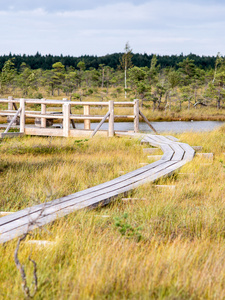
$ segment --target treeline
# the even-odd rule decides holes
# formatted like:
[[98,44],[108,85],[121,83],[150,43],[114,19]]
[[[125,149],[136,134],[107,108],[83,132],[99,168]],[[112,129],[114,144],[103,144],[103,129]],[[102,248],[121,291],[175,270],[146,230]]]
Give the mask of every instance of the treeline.
[[[94,56],[86,55],[78,57],[68,56],[64,56],[42,55],[38,52],[34,55],[17,55],[13,54],[5,55],[0,56],[0,69],[1,71],[6,61],[10,59],[14,58],[13,62],[18,72],[22,63],[24,63],[32,69],[51,70],[53,64],[57,62],[61,62],[66,68],[70,67],[74,67],[76,69],[79,62],[82,61],[85,63],[86,69],[98,69],[100,65],[108,66],[116,70],[120,64],[120,61],[123,55],[123,53],[108,54],[104,56]],[[215,64],[216,58],[215,56],[200,56],[193,54],[185,55],[181,54],[179,55],[162,55],[164,56],[158,55],[156,56],[158,64],[162,69],[166,67],[170,67],[178,69],[178,64],[187,58],[191,59],[197,67],[201,68],[205,70],[214,68]],[[151,61],[153,57],[153,54],[136,54],[132,53],[132,62],[134,66],[141,67],[150,67]]]
[[[190,108],[194,106],[216,106],[218,109],[223,108],[225,99],[225,59],[218,53],[213,66],[205,69],[203,67],[196,64],[194,59],[187,57],[176,63],[176,67],[164,66],[160,65],[160,61],[156,55],[153,55],[148,66],[141,66],[139,67],[135,65],[135,56],[128,47],[115,64],[116,68],[108,66],[106,61],[96,67],[88,68],[83,58],[74,66],[70,66],[60,61],[60,57],[56,57],[59,61],[53,63],[50,69],[46,69],[42,68],[34,69],[24,60],[17,67],[16,57],[9,58],[4,64],[0,74],[0,96],[10,95],[17,97],[42,98],[48,96],[58,96],[63,95],[75,100],[84,100],[86,96],[95,99],[96,95],[102,99],[122,99],[126,98],[133,99],[137,98],[141,100],[141,104],[158,110],[165,109],[171,110],[176,108],[180,110],[184,107]],[[37,58],[42,55],[36,55]]]

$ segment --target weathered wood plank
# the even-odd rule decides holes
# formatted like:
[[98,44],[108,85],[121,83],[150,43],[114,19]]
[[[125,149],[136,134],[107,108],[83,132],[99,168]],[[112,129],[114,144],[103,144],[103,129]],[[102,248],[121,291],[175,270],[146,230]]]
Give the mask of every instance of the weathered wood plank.
[[184,149],[185,153],[183,159],[189,161],[193,159],[195,155],[195,151],[192,147],[187,144],[183,143],[178,144]]
[[[124,182],[128,179],[130,179],[136,176],[152,170],[155,172],[156,168],[159,167],[163,168],[162,165],[164,166],[165,162],[156,162],[154,163],[153,163],[121,176],[110,181],[104,183],[73,194],[54,200],[46,203],[45,205],[46,207],[61,203],[75,198],[76,197],[86,196],[90,194],[112,186],[118,183],[120,183],[124,184]],[[6,223],[10,222],[13,218],[17,219],[29,214],[32,214],[33,212],[37,212],[41,210],[43,206],[43,204],[39,204],[30,208],[27,208],[18,212],[14,213],[14,215],[12,216],[7,216],[9,217],[4,219]],[[0,221],[0,226],[4,224],[4,220],[2,218]]]
[[154,154],[158,151],[160,151],[156,148],[143,148],[143,152],[151,154]]
[[197,156],[201,158],[212,160],[213,160],[214,156],[214,154],[212,153],[196,153]]
[[172,160],[176,160],[177,161],[182,160],[185,154],[185,152],[183,148],[178,144],[172,143],[174,144],[170,144],[170,146],[174,151],[175,152],[172,158]]
[[170,147],[170,145],[165,144],[161,144],[160,147],[164,153],[161,159],[164,160],[171,160],[173,157],[175,151]]
[[[106,187],[114,185],[114,184],[123,182],[127,179],[134,177],[143,173],[149,170],[153,170],[157,167],[165,163],[161,161],[158,161],[153,163],[126,174],[116,178],[112,180],[93,187],[87,189],[67,196],[45,203],[46,207],[49,206],[53,205],[52,202],[59,203],[72,199],[76,194],[77,197],[87,195],[90,193],[100,190]],[[33,212],[39,211],[43,205],[44,204],[41,204],[16,212],[11,219],[16,218],[14,219],[19,218],[25,215],[30,214]],[[10,217],[3,219],[0,220],[0,226],[4,224],[4,219],[6,223],[7,223],[11,221]]]
[[31,223],[38,218],[38,224],[34,224],[31,228],[36,228],[41,225],[48,223],[57,218],[72,212],[78,209],[85,208],[89,208],[99,206],[100,204],[104,204],[109,203],[111,199],[119,195],[137,187],[141,184],[158,179],[159,177],[164,176],[170,174],[176,170],[176,166],[173,165],[183,166],[184,162],[180,162],[174,163],[170,162],[171,165],[166,168],[167,169],[160,170],[156,173],[150,175],[146,173],[145,175],[139,177],[139,180],[137,181],[128,180],[125,186],[121,186],[116,188],[112,191],[105,193],[97,194],[93,194],[90,198],[85,197],[79,201],[71,201],[64,203],[51,207],[45,208],[42,214],[39,212],[32,214],[32,216],[25,216],[24,218],[16,220],[13,224],[9,223],[6,227],[2,227],[0,238],[0,243],[6,238],[5,234],[10,232],[10,238],[14,233],[15,237],[20,231],[21,233],[21,228],[27,227],[27,224]]

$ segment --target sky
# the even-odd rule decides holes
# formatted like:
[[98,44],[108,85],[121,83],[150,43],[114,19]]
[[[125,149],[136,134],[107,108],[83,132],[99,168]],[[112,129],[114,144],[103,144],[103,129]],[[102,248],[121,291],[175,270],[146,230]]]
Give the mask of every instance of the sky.
[[38,52],[42,54],[81,56],[82,55],[92,55],[103,56],[107,54],[124,51],[125,45],[128,41],[133,53],[141,53],[165,55],[195,53],[193,54],[216,56],[218,52],[225,56],[225,0],[219,0],[112,0],[36,0],[0,0],[0,56],[8,53],[33,55]]

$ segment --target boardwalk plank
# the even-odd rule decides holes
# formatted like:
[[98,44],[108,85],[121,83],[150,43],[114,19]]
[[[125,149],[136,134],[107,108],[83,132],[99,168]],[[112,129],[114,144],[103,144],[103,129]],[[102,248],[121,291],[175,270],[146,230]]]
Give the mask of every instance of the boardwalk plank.
[[170,144],[170,146],[174,151],[175,152],[173,156],[172,160],[182,160],[185,154],[185,152],[183,148],[178,144],[172,143],[174,144]]
[[[147,183],[147,182],[156,180],[160,177],[173,173],[177,168],[182,166],[185,162],[177,162],[169,167],[149,176],[142,176],[141,180],[136,182],[132,182],[128,185],[120,188],[117,190],[111,191],[110,193],[104,194],[88,199],[82,202],[72,203],[67,203],[67,207],[58,206],[56,212],[55,208],[53,212],[49,211],[44,211],[44,215],[38,219],[38,224],[31,225],[30,229],[33,229],[48,223],[58,218],[68,214],[74,211],[84,208],[93,208],[99,206],[100,204],[104,205],[110,202],[114,198],[120,194],[128,191],[137,187],[141,184]],[[29,218],[25,221],[28,221],[23,223],[21,219],[16,228],[14,227],[11,231],[7,226],[7,231],[3,232],[0,237],[0,242],[4,242],[4,241],[8,240],[7,233],[10,237],[10,239],[27,230],[27,223],[35,219],[33,215],[32,218]],[[37,214],[34,216],[36,217],[39,215]]]
[[195,151],[192,147],[187,144],[183,143],[180,143],[180,146],[185,150],[185,154],[183,158],[185,160],[189,161],[193,159],[195,155]]
[[[64,197],[51,201],[47,202],[45,205],[46,207],[54,205],[51,203],[60,203],[64,201],[67,201],[71,199],[76,195],[77,197],[84,196],[102,189],[124,181],[127,179],[134,177],[147,171],[155,168],[165,163],[164,161],[158,161],[151,164],[149,164],[143,167],[116,178],[112,180],[96,186],[87,189]],[[0,218],[0,226],[4,224],[8,223],[14,220],[14,219],[21,218],[22,216],[30,214],[37,211],[40,211],[43,205],[44,204],[40,204],[38,205],[24,209],[6,217],[2,218]]]
[[117,183],[113,185],[88,194],[80,196],[80,195],[73,194],[72,199],[65,200],[61,202],[56,200],[52,201],[50,206],[45,206],[44,204],[40,207],[38,211],[34,212],[31,212],[23,217],[15,220],[13,222],[7,223],[6,227],[2,226],[0,228],[0,233],[5,232],[6,228],[9,229],[31,222],[38,217],[40,213],[42,208],[44,209],[43,213],[46,215],[62,209],[68,206],[81,203],[97,197],[102,196],[108,197],[108,193],[109,194],[114,191],[118,191],[118,194],[122,192],[119,191],[128,185],[130,190],[131,185],[136,185],[140,181],[151,176],[156,174],[172,166],[175,163],[170,161],[163,164],[153,169],[147,171],[132,178],[126,180],[122,182]]

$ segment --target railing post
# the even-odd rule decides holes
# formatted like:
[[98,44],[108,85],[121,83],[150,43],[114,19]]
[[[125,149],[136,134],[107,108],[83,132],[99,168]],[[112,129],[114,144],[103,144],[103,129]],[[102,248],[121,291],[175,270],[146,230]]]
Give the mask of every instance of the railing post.
[[[90,130],[91,128],[91,121],[89,120],[84,120],[84,129],[86,129]],[[84,105],[84,116],[86,115],[90,115],[90,105]]]
[[109,114],[110,112],[109,118],[108,131],[108,135],[109,137],[113,137],[114,135],[114,102],[115,101],[111,100],[109,102]]
[[[41,114],[46,114],[46,104],[41,104]],[[42,128],[46,128],[46,118],[42,117],[44,118],[41,118],[41,126]],[[44,97],[42,100],[43,101],[45,101]]]
[[66,103],[63,106],[63,136],[65,137],[69,137],[70,131],[70,104]]
[[[73,128],[75,129],[76,128],[75,123],[73,119],[70,120]],[[68,101],[68,99],[67,98],[63,98],[63,101]],[[70,114],[72,115],[71,105],[70,108]],[[70,100],[69,99],[69,101],[70,101]]]
[[20,106],[21,110],[20,115],[20,132],[23,133],[25,132],[25,101],[22,97],[22,99],[20,99]]
[[10,102],[9,102],[8,103],[8,110],[13,110],[13,102],[11,102],[13,100],[13,97],[11,96],[9,96],[8,99]]
[[134,133],[138,133],[139,131],[139,101],[140,100],[136,99],[134,101]]

